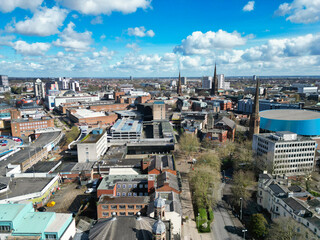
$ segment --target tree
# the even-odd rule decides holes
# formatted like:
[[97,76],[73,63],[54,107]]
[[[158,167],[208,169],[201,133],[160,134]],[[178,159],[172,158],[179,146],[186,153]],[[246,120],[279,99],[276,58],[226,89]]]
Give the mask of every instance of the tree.
[[297,240],[301,240],[305,239],[305,237],[308,231],[303,225],[298,223],[291,218],[289,218],[281,217],[274,220],[274,221],[271,225],[271,227],[267,236],[267,240],[293,240],[291,239]]
[[198,151],[200,144],[199,140],[195,135],[191,134],[183,133],[183,134],[180,138],[180,142],[179,140],[180,145],[180,149],[186,153],[186,154],[190,155],[190,153]]
[[264,237],[267,233],[267,222],[263,215],[264,214],[253,214],[251,217],[249,224],[249,228],[251,233],[255,238],[256,239],[263,239]]
[[79,127],[73,126],[70,131],[69,130],[66,134],[66,140],[67,144],[69,144],[73,141],[78,137],[80,132],[78,128]]
[[231,195],[231,201],[233,205],[239,208],[240,206],[240,198],[242,198],[242,203],[244,207],[246,206],[247,202],[250,198],[251,194],[248,188],[252,186],[254,183],[254,176],[253,172],[249,171],[243,172],[245,171],[240,170],[240,171],[234,173],[233,176],[233,182],[231,188],[232,197]]

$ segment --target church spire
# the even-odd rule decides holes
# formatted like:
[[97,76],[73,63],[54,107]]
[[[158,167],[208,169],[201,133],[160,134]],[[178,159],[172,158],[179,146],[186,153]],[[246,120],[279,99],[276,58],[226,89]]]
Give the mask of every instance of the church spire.
[[260,83],[259,81],[259,77],[257,77],[256,88],[254,103],[254,107],[252,111],[252,113],[250,119],[250,138],[252,139],[254,134],[259,134],[260,126],[259,108],[259,87]]
[[179,77],[177,87],[177,93],[180,97],[182,94],[182,86],[181,81],[180,70],[179,73]]
[[218,94],[218,82],[216,70],[216,65],[215,63],[214,75],[212,81],[211,94],[212,96],[215,95],[217,96]]

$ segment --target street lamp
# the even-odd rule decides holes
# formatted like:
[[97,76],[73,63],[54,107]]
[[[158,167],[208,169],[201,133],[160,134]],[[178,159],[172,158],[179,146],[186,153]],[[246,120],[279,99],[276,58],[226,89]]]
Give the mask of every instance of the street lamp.
[[242,205],[243,199],[244,198],[240,198],[240,220],[242,220],[242,207],[243,203]]
[[245,239],[245,234],[247,231],[247,229],[244,229],[242,230],[243,234],[243,239]]

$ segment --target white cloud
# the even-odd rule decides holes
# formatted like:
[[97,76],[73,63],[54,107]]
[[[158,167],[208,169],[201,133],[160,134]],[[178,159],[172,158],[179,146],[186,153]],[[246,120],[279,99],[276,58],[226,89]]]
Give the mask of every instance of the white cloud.
[[26,9],[34,10],[39,6],[42,4],[43,0],[0,0],[0,11],[5,13],[13,11],[15,8],[19,8]]
[[135,51],[139,51],[142,49],[137,45],[139,44],[134,43],[130,44],[129,42],[126,46],[126,48],[129,48],[134,50]]
[[73,10],[75,10],[85,14],[97,15],[102,14],[110,14],[113,12],[121,12],[125,14],[136,12],[138,8],[146,9],[150,7],[151,0],[93,0],[87,1],[89,0],[58,0],[62,5]]
[[104,40],[106,37],[105,33],[104,35],[103,33],[100,37],[100,40]]
[[115,53],[114,51],[110,51],[105,47],[103,47],[101,51],[95,52],[93,52],[93,57],[97,58],[98,57],[103,57],[109,60],[110,60]]
[[98,16],[94,18],[89,22],[94,25],[101,24],[103,23],[103,20],[101,16]]
[[250,1],[243,7],[243,11],[253,11],[254,9],[255,1]]
[[209,31],[205,33],[198,31],[194,32],[182,41],[181,45],[179,45],[174,48],[174,52],[180,52],[186,55],[194,55],[198,54],[201,55],[210,54],[213,50],[218,49],[225,49],[232,48],[238,46],[244,45],[246,42],[246,38],[241,37],[239,33],[235,31],[231,33],[229,33],[220,29],[219,31],[215,32]]
[[16,52],[22,55],[28,55],[33,56],[44,55],[44,53],[48,51],[51,45],[48,43],[37,42],[30,44],[24,41],[18,40],[20,41],[13,42],[12,45]]
[[320,21],[320,0],[293,0],[293,2],[291,3],[285,3],[281,4],[275,14],[279,16],[289,16],[285,19],[294,23],[304,23],[306,24]]
[[4,36],[0,36],[0,47],[1,45],[4,46],[11,46],[12,44],[12,39],[13,41],[16,37],[12,35],[6,35]]
[[152,30],[148,30],[147,32],[144,26],[140,26],[142,27],[128,28],[128,30],[127,31],[129,36],[143,37],[147,36],[150,37],[154,37],[155,35],[154,31]]
[[92,37],[92,33],[88,31],[87,31],[80,33],[74,31],[75,24],[71,21],[66,28],[59,34],[60,38],[52,43],[56,46],[57,46],[65,48],[66,51],[70,51],[81,52],[88,51],[90,48],[91,43],[93,42]]
[[14,23],[14,26],[8,26],[6,31],[12,32],[16,32],[25,35],[48,36],[55,34],[59,32],[58,28],[62,26],[65,19],[68,13],[66,9],[61,9],[57,7],[50,8],[42,7],[44,8],[37,9],[34,14],[32,18],[21,21]]

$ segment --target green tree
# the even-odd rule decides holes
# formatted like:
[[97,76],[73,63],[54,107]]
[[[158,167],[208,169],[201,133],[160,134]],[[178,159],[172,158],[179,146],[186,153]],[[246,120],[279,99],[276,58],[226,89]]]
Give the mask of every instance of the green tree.
[[231,197],[231,201],[234,206],[238,208],[240,207],[240,198],[242,198],[242,203],[244,207],[245,207],[247,203],[251,196],[251,194],[248,188],[254,185],[254,176],[253,172],[249,171],[243,172],[245,171],[240,170],[240,171],[234,173],[233,176],[233,182],[231,188],[231,192],[232,196]]
[[298,223],[294,220],[290,218],[281,217],[274,220],[274,222],[272,223],[267,236],[267,240],[301,240],[306,239],[306,235],[308,231],[303,225]]
[[66,143],[69,144],[73,141],[78,137],[80,132],[78,128],[79,127],[73,126],[70,131],[69,130],[66,134]]
[[263,215],[264,214],[253,214],[251,217],[249,224],[249,229],[251,233],[255,238],[256,239],[263,239],[267,233],[268,231],[267,226],[267,222]]
[[186,154],[190,155],[190,153],[198,151],[200,144],[199,140],[196,135],[191,134],[183,133],[181,137],[180,138],[180,142],[179,140],[180,145],[180,149],[186,153]]

